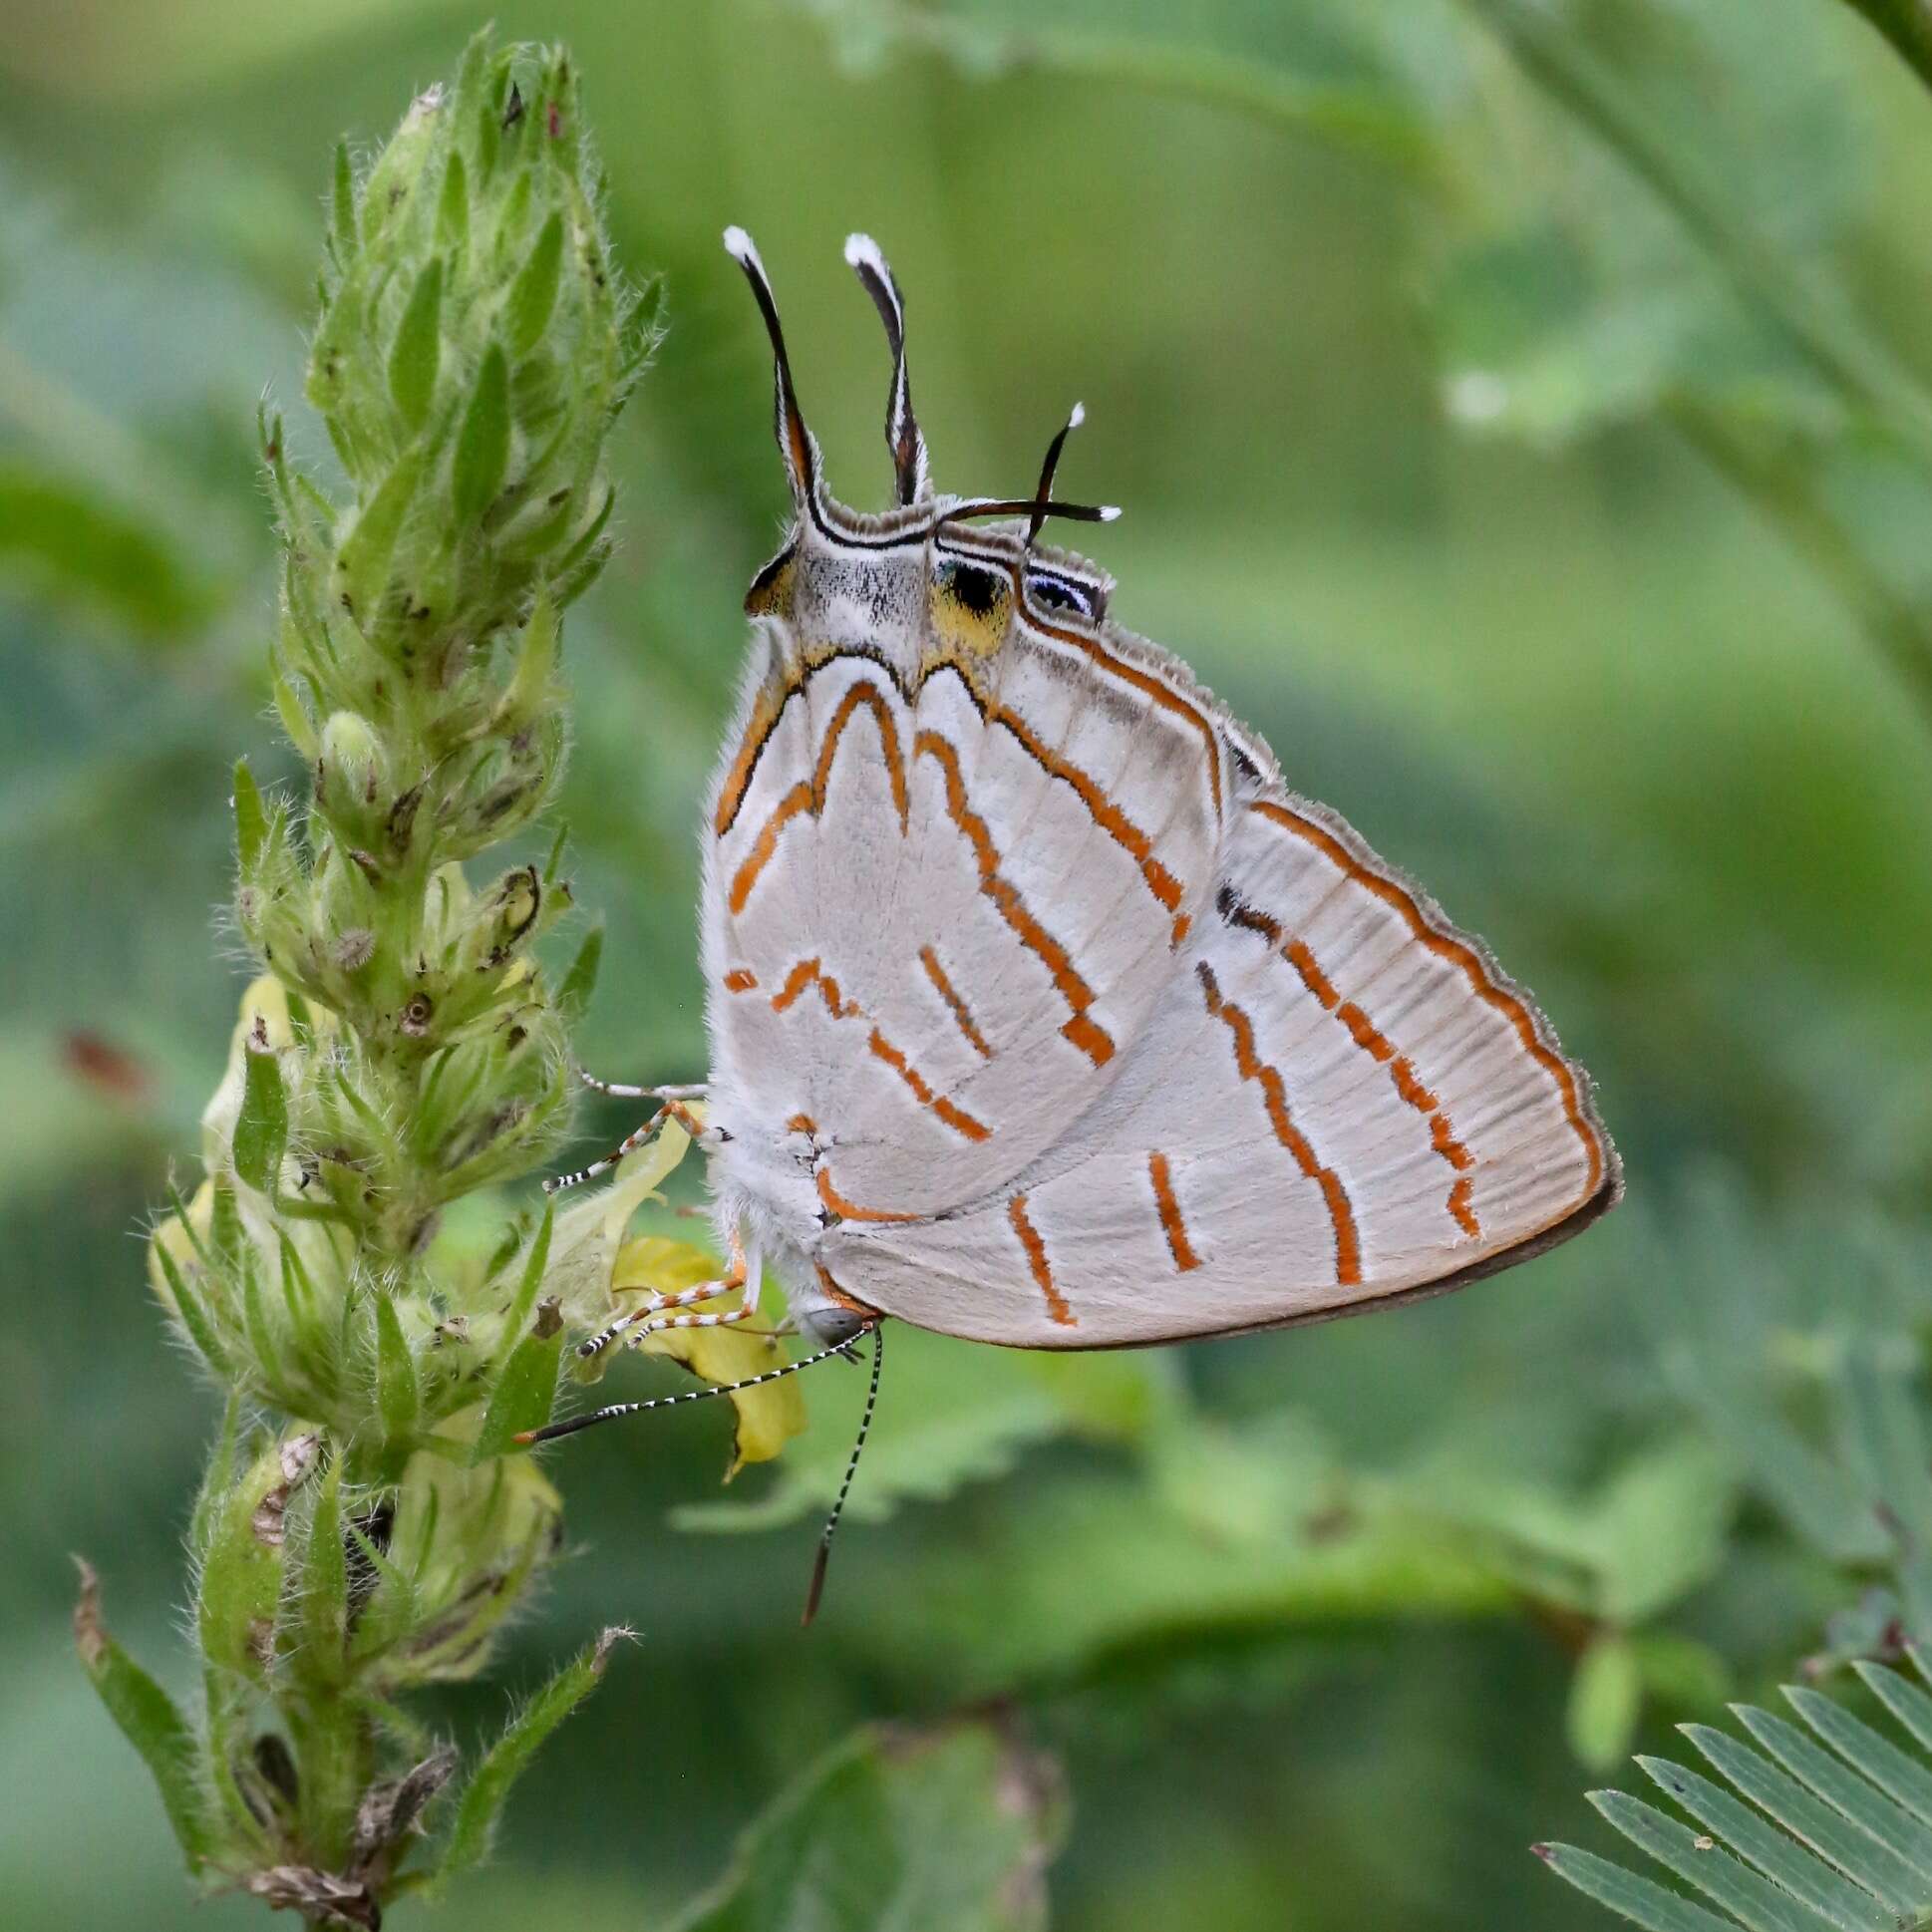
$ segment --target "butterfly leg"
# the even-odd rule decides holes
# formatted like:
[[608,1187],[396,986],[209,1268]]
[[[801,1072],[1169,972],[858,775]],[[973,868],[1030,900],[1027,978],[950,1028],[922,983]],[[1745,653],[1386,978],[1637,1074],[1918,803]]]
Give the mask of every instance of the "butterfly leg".
[[[653,1314],[645,1307],[634,1312],[643,1318],[626,1335],[627,1346],[637,1347],[652,1334],[675,1329],[720,1327],[738,1324],[755,1318],[759,1311],[763,1274],[762,1258],[755,1251],[748,1254],[740,1232],[734,1227],[730,1242],[731,1261],[727,1274],[721,1281],[702,1285],[710,1291],[706,1300],[743,1290],[740,1307],[699,1313]],[[695,1290],[663,1299],[664,1309],[678,1308],[700,1298]]]
[[704,1084],[641,1086],[603,1081],[579,1066],[576,1070],[580,1082],[591,1090],[609,1098],[632,1099],[652,1099],[686,1102],[705,1099],[708,1091]]
[[[722,1128],[709,1127],[692,1113],[683,1099],[675,1098],[666,1101],[650,1119],[632,1132],[610,1153],[580,1170],[547,1178],[543,1182],[544,1191],[552,1194],[596,1178],[614,1168],[624,1157],[649,1140],[667,1119],[675,1120],[701,1147],[709,1148],[730,1137]],[[685,1090],[637,1090],[653,1094]]]
[[744,1307],[710,1314],[666,1316],[663,1311],[684,1309],[742,1291],[762,1273],[755,1258],[748,1257],[741,1234],[734,1228],[730,1239],[730,1261],[724,1276],[677,1292],[654,1293],[578,1346],[578,1356],[591,1359],[621,1337],[634,1345],[648,1334],[672,1327],[715,1326],[739,1322],[756,1313],[759,1293],[754,1286]]

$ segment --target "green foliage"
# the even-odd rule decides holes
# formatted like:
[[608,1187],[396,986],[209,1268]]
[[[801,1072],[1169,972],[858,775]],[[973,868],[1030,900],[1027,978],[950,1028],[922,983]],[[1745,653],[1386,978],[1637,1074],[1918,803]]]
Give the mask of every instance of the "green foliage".
[[[1571,1845],[1545,1844],[1535,1850],[1558,1874],[1622,1916],[1655,1932],[1803,1932],[1822,1927],[1858,1932],[1925,1923],[1932,1914],[1932,1777],[1921,1755],[1908,1754],[1839,1703],[1801,1686],[1782,1693],[1805,1729],[1750,1705],[1734,1707],[1737,1719],[1759,1750],[1706,1726],[1686,1726],[1686,1736],[1721,1776],[1759,1808],[1752,1811],[1698,1772],[1668,1761],[1641,1758],[1642,1769],[1697,1823],[1695,1829],[1649,1803],[1612,1790],[1591,1794],[1598,1811],[1633,1844],[1721,1908],[1721,1917],[1682,1894]],[[1925,1694],[1896,1672],[1864,1664],[1858,1673],[1881,1704],[1904,1721],[1922,1755],[1928,1739]],[[1924,1675],[1927,1660],[1914,1648],[1913,1661]]]
[[[1129,1360],[1037,1364],[900,1336],[823,1617],[796,1633],[817,1510],[848,1448],[858,1377],[804,1377],[815,1427],[718,1495],[721,1403],[605,1432],[544,1464],[567,1479],[584,1561],[546,1571],[548,1614],[517,1605],[558,1536],[557,1498],[473,1461],[499,1370],[564,1285],[532,1261],[534,1212],[461,1190],[431,1204],[428,1247],[346,1270],[371,1206],[296,1163],[338,1145],[441,1191],[486,1118],[494,1063],[466,1045],[393,1106],[359,1062],[321,1079],[338,1010],[328,998],[267,1015],[289,1118],[278,1198],[237,1179],[176,1209],[181,1233],[156,1245],[186,1352],[236,1401],[189,1536],[241,1660],[202,1684],[157,1672],[188,1726],[206,1827],[291,1908],[367,1888],[378,1840],[433,1870],[451,1817],[438,1731],[487,1741],[501,1726],[499,1677],[543,1682],[558,1633],[632,1615],[654,1653],[627,1700],[621,1677],[581,1709],[516,1805],[488,1873],[451,1885],[477,1931],[564,1920],[583,1932],[658,1923],[759,1801],[855,1722],[1015,1695],[1068,1760],[1081,1799],[1055,1921],[1069,1929],[1608,1922],[1589,1900],[1545,1884],[1518,1848],[1562,1815],[1580,1757],[1645,1747],[1661,1717],[1710,1721],[1796,1658],[1820,1670],[1895,1652],[1911,1609],[1932,1050],[1923,740],[1860,633],[1908,676],[1924,650],[1928,505],[1908,405],[1924,304],[1918,185],[1932,161],[1911,74],[1833,0],[1701,6],[1658,0],[1362,8],[1318,0],[818,5],[802,11],[581,1],[569,25],[597,88],[610,181],[596,196],[625,257],[672,266],[681,325],[644,434],[609,448],[631,532],[564,636],[552,615],[609,539],[608,491],[493,640],[483,748],[547,731],[571,682],[567,863],[545,832],[417,913],[459,987],[527,902],[490,891],[524,863],[607,913],[580,974],[519,947],[597,1071],[640,1080],[700,1075],[691,819],[730,703],[741,588],[783,497],[769,457],[769,363],[715,229],[742,218],[781,282],[802,387],[843,492],[866,496],[877,464],[877,334],[834,259],[850,224],[883,241],[907,287],[921,414],[944,478],[1022,486],[1073,395],[1091,406],[1068,461],[1130,516],[1101,539],[1123,621],[1175,644],[1329,798],[1498,946],[1602,1080],[1632,1201],[1576,1248],[1449,1302],[1291,1337]],[[0,467],[28,486],[0,520],[0,869],[9,919],[0,1205],[20,1292],[0,1326],[28,1397],[9,1408],[16,1554],[0,1611],[8,1762],[31,1773],[0,1823],[9,1905],[25,1922],[185,1925],[167,1887],[176,1849],[82,1675],[43,1669],[69,1547],[112,1550],[116,1633],[159,1666],[193,1478],[178,1362],[109,1285],[211,1084],[210,1043],[234,1015],[206,955],[225,843],[302,914],[303,931],[379,933],[361,865],[324,874],[291,788],[325,759],[329,807],[319,835],[380,861],[408,751],[367,687],[318,698],[298,668],[263,666],[254,618],[279,585],[244,429],[256,392],[300,396],[318,160],[337,129],[372,126],[427,72],[435,21],[417,1],[331,10],[109,5],[90,36],[31,6],[0,25]],[[542,362],[518,391],[540,239],[569,222],[541,181],[496,272],[505,149],[480,117],[438,171],[419,143],[382,289],[359,209],[373,157],[346,147],[323,219],[361,336],[358,407],[393,423],[392,446],[351,477],[292,410],[282,452],[328,573],[295,589],[361,676],[373,648],[336,593],[370,618],[437,565],[415,502],[454,505],[458,446],[492,344],[505,365],[506,489]],[[338,1521],[352,1629],[317,1646],[314,1684],[362,1676],[384,1737],[367,1846],[343,1811],[341,1732],[305,1732],[314,1779],[291,1805],[277,1709],[307,1638],[298,1589]],[[230,1532],[262,1456],[293,1435],[355,1428],[354,1457],[318,1459],[284,1503],[283,1542]],[[1736,1799],[1725,1834],[1792,1897],[1846,1900],[1812,1853]],[[462,561],[493,597],[528,564],[517,532],[486,529]],[[281,1863],[308,1790],[331,1870]],[[626,1358],[612,1396],[684,1390],[678,1372]],[[720,1527],[739,1506],[759,1534],[666,1540],[662,1512]],[[212,1123],[211,1167],[233,1141],[249,1061]],[[635,1118],[614,1106],[586,1124],[585,1158]],[[247,748],[229,827],[217,775]],[[581,1267],[570,1322],[609,1298]]]
[[195,1744],[190,1724],[168,1695],[109,1634],[102,1620],[98,1575],[83,1561],[79,1564],[81,1589],[74,1616],[76,1644],[85,1670],[112,1718],[142,1758],[156,1783],[189,1871],[197,1873],[206,1865],[215,1842],[197,1772]]
[[805,1772],[745,1837],[730,1873],[678,1923],[679,1932],[748,1932],[807,1925],[829,1932],[863,1932],[888,1925],[906,1932],[1033,1932],[1047,1923],[1043,1876],[1065,1826],[1053,1770],[995,1722],[963,1720],[931,1732],[874,1729],[857,1735]]
[[496,1743],[480,1760],[456,1797],[452,1822],[430,1883],[438,1890],[487,1855],[509,1793],[542,1745],[600,1681],[615,1643],[630,1637],[631,1633],[610,1628],[568,1665],[564,1666],[525,1704]]
[[87,486],[20,466],[0,463],[0,569],[43,596],[66,599],[99,611],[129,631],[164,640],[179,635],[211,614],[212,601],[207,588],[167,538],[138,515]]

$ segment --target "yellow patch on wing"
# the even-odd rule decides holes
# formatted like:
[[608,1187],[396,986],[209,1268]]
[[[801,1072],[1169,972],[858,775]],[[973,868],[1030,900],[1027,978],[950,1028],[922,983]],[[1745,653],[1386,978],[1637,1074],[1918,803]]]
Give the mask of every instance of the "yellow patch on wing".
[[[781,1367],[789,1359],[779,1339],[738,1326],[673,1328],[651,1335],[640,1345],[643,1352],[670,1357],[713,1386],[746,1380]],[[654,1293],[674,1293],[720,1277],[726,1271],[720,1259],[688,1242],[648,1234],[629,1241],[617,1252],[610,1283],[613,1304],[620,1312]],[[746,1463],[775,1459],[788,1441],[804,1432],[807,1421],[797,1376],[732,1394],[736,1418],[734,1454],[725,1479],[729,1481]],[[742,1294],[735,1292],[696,1305],[689,1313],[725,1313],[742,1305]],[[769,1288],[763,1313],[771,1314]]]

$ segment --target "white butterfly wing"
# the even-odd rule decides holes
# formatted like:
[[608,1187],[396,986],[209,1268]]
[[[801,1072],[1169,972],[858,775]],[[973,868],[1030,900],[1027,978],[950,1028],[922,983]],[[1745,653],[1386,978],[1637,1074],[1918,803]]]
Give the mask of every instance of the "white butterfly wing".
[[940,660],[909,695],[880,663],[856,651],[830,655],[791,682],[763,667],[750,686],[712,801],[705,906],[715,1118],[735,1135],[733,1160],[753,1191],[796,1213],[884,1226],[945,1212],[989,1191],[1055,1144],[1113,1079],[1172,977],[1182,937],[1211,901],[1219,782],[1191,725],[1038,649],[1011,648],[978,681]]
[[1160,999],[1113,1082],[1055,1144],[971,1207],[932,1222],[831,1228],[818,1249],[826,1273],[846,1294],[921,1326],[974,1339],[1044,1348],[1119,1346],[1300,1321],[1472,1278],[1566,1237],[1611,1203],[1620,1184],[1614,1152],[1592,1110],[1586,1076],[1562,1056],[1544,1020],[1480,947],[1384,865],[1343,821],[1261,775],[1236,798],[1213,905],[1171,967]]

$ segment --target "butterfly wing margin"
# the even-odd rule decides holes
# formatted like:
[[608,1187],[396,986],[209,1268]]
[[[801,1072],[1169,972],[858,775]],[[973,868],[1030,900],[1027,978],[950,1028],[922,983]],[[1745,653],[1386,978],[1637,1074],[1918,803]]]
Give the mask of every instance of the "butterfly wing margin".
[[1234,741],[1243,780],[1214,906],[1119,1079],[1075,1129],[996,1197],[931,1224],[831,1231],[822,1247],[827,1274],[845,1293],[917,1324],[974,1339],[1036,1347],[1125,1346],[1314,1320],[1446,1289],[1514,1264],[1572,1235],[1616,1201],[1622,1178],[1582,1070],[1564,1057],[1547,1022],[1481,946],[1377,856],[1339,815],[1286,791],[1263,747],[1244,734]]

